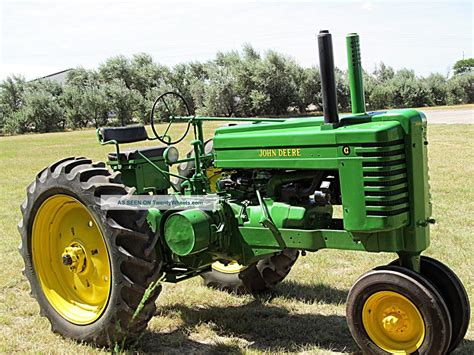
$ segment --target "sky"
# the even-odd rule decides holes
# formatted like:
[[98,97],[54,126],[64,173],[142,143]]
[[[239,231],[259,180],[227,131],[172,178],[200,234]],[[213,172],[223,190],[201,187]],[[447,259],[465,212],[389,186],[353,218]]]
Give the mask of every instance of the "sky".
[[347,68],[344,36],[354,31],[360,34],[363,66],[371,72],[380,61],[397,69],[407,67],[424,76],[436,71],[446,76],[457,59],[473,57],[473,1],[299,1],[201,0],[197,1],[105,0],[0,0],[0,80],[12,74],[21,74],[30,80],[73,67],[96,68],[109,57],[121,54],[128,56],[142,52],[151,54],[156,62],[172,66],[182,62],[210,60],[216,52],[240,49],[245,42],[263,53],[270,48],[290,56],[303,66],[318,65],[316,33],[327,28],[333,35],[335,64],[342,69]]

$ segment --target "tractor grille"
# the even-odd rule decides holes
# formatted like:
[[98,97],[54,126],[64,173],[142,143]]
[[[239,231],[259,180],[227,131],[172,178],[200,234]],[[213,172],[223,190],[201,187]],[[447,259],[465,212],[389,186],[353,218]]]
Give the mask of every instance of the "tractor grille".
[[409,211],[409,200],[407,176],[405,153],[405,148],[403,140],[398,140],[385,143],[368,143],[356,148],[357,154],[363,158],[363,173],[365,197],[367,216],[395,216]]

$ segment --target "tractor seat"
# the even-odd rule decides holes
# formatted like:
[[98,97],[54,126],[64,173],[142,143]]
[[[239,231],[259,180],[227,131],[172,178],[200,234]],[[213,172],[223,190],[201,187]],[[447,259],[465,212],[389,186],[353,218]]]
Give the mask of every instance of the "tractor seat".
[[113,140],[120,144],[123,143],[129,143],[143,141],[149,139],[145,127],[142,125],[131,125],[133,126],[119,127],[105,127],[99,129],[99,134],[101,141],[105,142]]
[[[120,160],[129,160],[144,159],[137,153],[139,152],[148,158],[162,157],[165,150],[168,146],[159,146],[157,147],[141,148],[126,150],[120,152]],[[116,151],[108,154],[108,160],[117,160],[117,155]]]

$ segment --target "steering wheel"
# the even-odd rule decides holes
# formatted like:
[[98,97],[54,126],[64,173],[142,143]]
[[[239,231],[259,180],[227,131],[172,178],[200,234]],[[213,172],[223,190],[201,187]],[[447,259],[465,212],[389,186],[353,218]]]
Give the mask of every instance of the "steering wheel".
[[[171,141],[171,136],[167,135],[174,121],[179,121],[174,119],[177,115],[170,109],[170,106],[166,100],[166,97],[170,97],[178,98],[184,106],[187,116],[192,116],[189,106],[184,97],[179,93],[170,91],[162,94],[154,101],[150,115],[151,128],[156,138],[163,143],[167,145],[171,145],[176,144],[182,141],[186,136],[190,129],[191,121],[188,122],[186,129],[183,135],[178,139],[174,141]],[[155,129],[154,120],[155,113],[157,106],[160,102],[164,104],[165,110],[168,115],[167,119],[169,122],[163,134],[159,135]],[[163,122],[166,122],[166,119],[162,119]]]

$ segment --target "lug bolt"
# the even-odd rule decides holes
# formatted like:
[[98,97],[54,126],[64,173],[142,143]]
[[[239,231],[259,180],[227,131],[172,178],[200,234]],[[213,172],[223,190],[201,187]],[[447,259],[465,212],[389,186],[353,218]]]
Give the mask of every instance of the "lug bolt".
[[69,266],[67,265],[72,265],[73,261],[70,255],[67,254],[62,256],[62,261],[63,265]]

